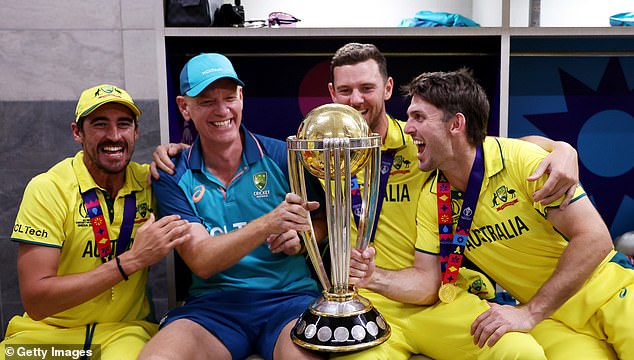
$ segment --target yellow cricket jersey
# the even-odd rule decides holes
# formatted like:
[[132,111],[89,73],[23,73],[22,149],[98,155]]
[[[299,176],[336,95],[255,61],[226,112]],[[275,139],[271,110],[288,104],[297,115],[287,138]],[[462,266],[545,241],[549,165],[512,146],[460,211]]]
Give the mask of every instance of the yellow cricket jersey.
[[[423,185],[429,174],[418,169],[417,149],[411,137],[402,131],[406,123],[395,119],[388,116],[388,128],[386,138],[381,148],[382,151],[390,150],[395,151],[393,163],[390,172],[380,214],[373,244],[376,250],[376,265],[382,268],[393,270],[411,267],[414,261],[414,248],[416,237],[416,214],[418,199]],[[351,220],[352,228],[351,237],[353,244],[357,236],[356,224]],[[359,186],[363,187],[364,175],[362,169],[357,175]]]
[[[98,255],[92,228],[80,192],[95,188],[99,188],[89,173],[83,162],[83,151],[79,151],[74,158],[68,158],[57,164],[48,171],[33,178],[26,187],[11,237],[13,241],[51,247],[60,249],[58,275],[63,275],[86,272],[99,266],[103,262]],[[126,321],[143,319],[148,316],[150,309],[148,300],[145,295],[148,272],[144,269],[129,276],[129,281],[121,281],[110,290],[106,291],[85,303],[41,320],[45,324],[63,327],[73,327],[93,323]],[[136,192],[136,214],[129,248],[139,227],[149,218],[153,203],[151,188],[145,182],[150,167],[131,162],[126,168],[126,182],[114,201],[114,218],[110,224],[108,212],[102,191],[96,191],[107,223],[112,248],[115,248],[122,221],[124,204],[124,196],[132,192]]]
[[[465,253],[468,258],[522,303],[528,302],[553,272],[568,242],[564,236],[555,230],[546,217],[547,207],[557,207],[564,197],[546,207],[532,200],[532,194],[544,185],[545,177],[531,183],[526,180],[548,153],[539,147],[521,140],[487,137],[483,144],[485,167],[485,173]],[[425,184],[419,205],[417,221],[419,230],[416,246],[422,250],[439,253],[438,224],[436,189],[436,176]],[[575,322],[583,322],[613,293],[601,294],[595,290],[602,291],[592,285],[604,266],[616,254],[611,251],[587,284],[556,313]],[[463,199],[463,194],[452,189],[452,205],[454,232]],[[582,188],[578,186],[573,201],[586,195]],[[570,312],[570,305],[577,310]]]

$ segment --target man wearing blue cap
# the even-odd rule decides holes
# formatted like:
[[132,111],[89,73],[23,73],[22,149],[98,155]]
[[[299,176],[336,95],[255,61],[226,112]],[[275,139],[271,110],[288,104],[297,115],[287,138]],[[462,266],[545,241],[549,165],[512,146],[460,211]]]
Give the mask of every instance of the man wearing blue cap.
[[[160,215],[177,214],[191,223],[190,232],[192,239],[177,248],[178,253],[192,271],[192,284],[185,304],[173,310],[162,320],[161,329],[140,354],[140,358],[185,359],[199,358],[242,359],[256,352],[266,359],[293,358],[318,358],[322,356],[300,348],[290,341],[290,331],[296,319],[319,294],[303,256],[298,232],[309,229],[307,213],[320,207],[318,202],[305,202],[298,196],[290,193],[287,175],[286,143],[251,133],[242,125],[243,83],[238,77],[230,61],[222,54],[201,54],[191,59],[182,70],[180,78],[181,95],[175,98],[180,111],[186,121],[193,121],[199,134],[192,146],[177,156],[173,175],[163,172],[153,185]],[[316,213],[313,217],[318,237],[323,233],[323,215]],[[315,181],[311,186],[316,199],[323,200],[320,184]]]

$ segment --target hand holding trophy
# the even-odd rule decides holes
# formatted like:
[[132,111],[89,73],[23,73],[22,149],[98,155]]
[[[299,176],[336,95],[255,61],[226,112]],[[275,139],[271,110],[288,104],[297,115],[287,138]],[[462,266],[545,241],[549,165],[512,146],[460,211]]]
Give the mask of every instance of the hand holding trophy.
[[[308,230],[302,234],[308,253],[324,291],[323,296],[319,298],[304,312],[291,332],[292,339],[297,344],[308,349],[332,352],[356,351],[377,345],[387,340],[390,335],[390,328],[381,315],[366,298],[359,295],[354,287],[349,285],[351,243],[350,239],[353,195],[361,201],[354,208],[358,218],[356,247],[363,250],[369,243],[376,214],[379,181],[381,137],[370,133],[367,123],[358,111],[346,105],[330,104],[317,107],[310,112],[300,126],[297,136],[287,137],[289,172],[292,191],[307,200],[304,169],[323,181],[326,194],[326,207],[331,263],[331,283],[328,278],[313,232]],[[364,186],[352,186],[354,178],[363,169]]]

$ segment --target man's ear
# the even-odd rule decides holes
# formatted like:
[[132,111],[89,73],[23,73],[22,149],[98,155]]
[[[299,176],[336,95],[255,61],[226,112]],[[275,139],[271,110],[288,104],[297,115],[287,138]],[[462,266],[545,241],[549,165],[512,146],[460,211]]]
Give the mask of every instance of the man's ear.
[[450,131],[455,131],[466,132],[466,119],[464,115],[464,114],[460,113],[456,113],[456,115],[450,119],[451,125],[450,129],[452,130]]
[[74,121],[69,125],[71,125],[71,129],[75,142],[81,145],[83,144],[83,134],[82,134],[78,124]]
[[328,90],[330,94],[331,98],[332,101],[335,102],[335,91],[334,86],[332,82],[329,82],[328,85]]
[[180,95],[176,97],[176,102],[180,112],[183,117],[185,121],[189,121],[191,118],[190,113],[189,115],[188,105],[184,97]]
[[386,101],[390,99],[392,95],[394,87],[393,77],[388,77],[388,78],[386,81],[384,92],[384,101]]

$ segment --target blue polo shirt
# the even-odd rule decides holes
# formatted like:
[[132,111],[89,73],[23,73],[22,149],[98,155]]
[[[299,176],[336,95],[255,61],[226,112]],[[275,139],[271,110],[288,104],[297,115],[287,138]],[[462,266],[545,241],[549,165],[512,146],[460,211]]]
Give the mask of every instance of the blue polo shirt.
[[[153,183],[159,215],[177,214],[188,221],[202,223],[212,236],[208,241],[213,241],[213,236],[236,230],[244,226],[249,222],[268,213],[280,204],[290,190],[288,178],[286,142],[254,134],[241,126],[244,142],[241,165],[230,184],[226,187],[205,168],[199,137],[192,146],[174,159],[176,166],[174,176],[161,171],[159,180]],[[268,248],[267,244],[263,243],[233,266],[207,279],[200,278],[194,274],[190,294],[195,296],[211,292],[229,290],[273,290],[296,291],[317,291],[317,284],[311,276],[306,260],[302,255],[288,256],[282,253],[273,254]],[[324,205],[323,196],[319,183],[310,182],[311,194],[321,194],[310,198],[320,201],[322,210]]]

